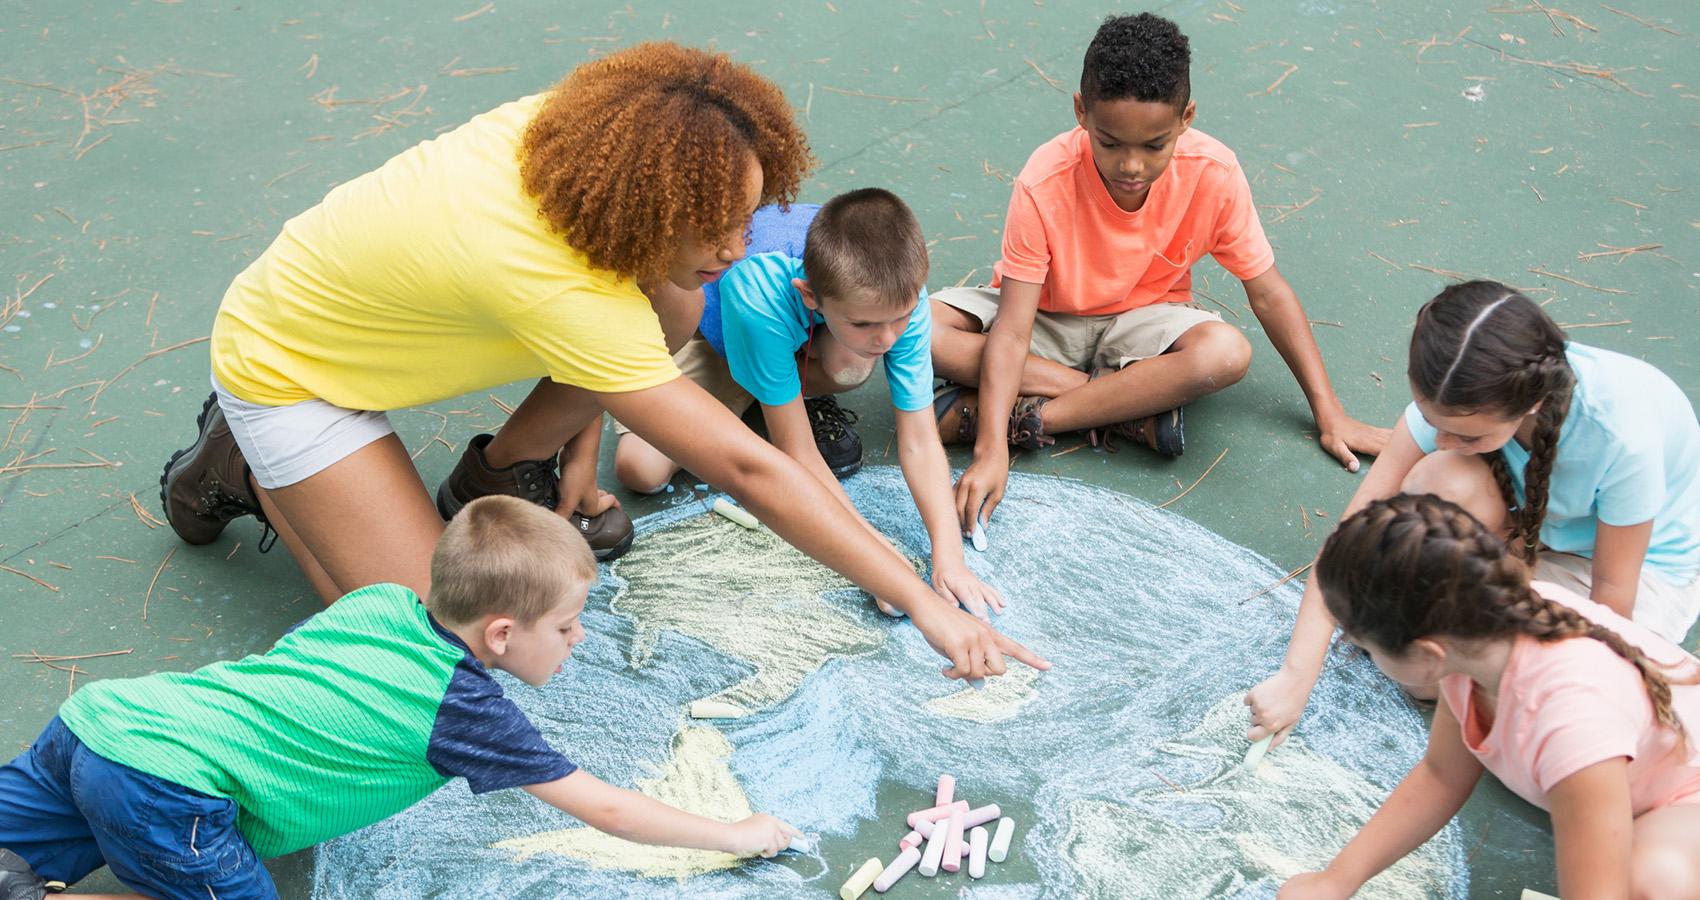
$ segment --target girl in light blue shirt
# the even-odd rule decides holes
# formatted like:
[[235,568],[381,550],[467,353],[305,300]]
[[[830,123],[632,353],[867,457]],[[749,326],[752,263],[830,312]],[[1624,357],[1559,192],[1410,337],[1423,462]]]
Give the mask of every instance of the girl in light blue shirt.
[[[1419,311],[1411,343],[1408,372],[1414,399],[1397,424],[1392,438],[1345,510],[1348,516],[1371,501],[1400,493],[1435,494],[1461,505],[1532,565],[1535,579],[1561,584],[1680,644],[1700,614],[1700,428],[1691,402],[1670,378],[1649,364],[1618,353],[1571,342],[1536,303],[1503,283],[1475,281],[1449,286]],[[1285,662],[1280,670],[1249,693],[1256,740],[1268,732],[1283,733],[1296,723],[1320,669],[1334,629],[1314,580],[1307,587]]]

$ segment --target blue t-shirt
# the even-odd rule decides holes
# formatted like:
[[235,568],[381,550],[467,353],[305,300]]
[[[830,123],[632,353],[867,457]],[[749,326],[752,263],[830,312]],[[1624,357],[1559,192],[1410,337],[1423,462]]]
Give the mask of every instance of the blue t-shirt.
[[[787,210],[771,204],[760,208],[752,216],[746,254],[780,253],[796,259],[802,259],[808,229],[820,208],[820,204],[791,204]],[[705,304],[698,330],[717,353],[724,357],[725,351],[719,293],[721,278],[703,285]]]
[[[1550,480],[1547,513],[1540,532],[1543,543],[1557,551],[1593,557],[1598,522],[1624,527],[1654,521],[1646,562],[1648,569],[1675,585],[1686,585],[1700,576],[1700,426],[1691,402],[1667,375],[1639,359],[1570,341],[1565,352],[1577,378],[1570,409],[1563,424]],[[1427,454],[1436,450],[1436,432],[1412,402],[1404,418],[1417,445]],[[1514,440],[1503,448],[1520,504],[1524,496],[1523,471],[1530,454]]]
[[[780,406],[798,397],[802,389],[795,357],[808,340],[811,325],[824,332],[824,319],[806,306],[791,281],[806,278],[801,260],[777,252],[746,257],[720,278],[720,313],[725,339],[724,355],[735,381],[765,406]],[[903,333],[883,358],[891,399],[897,410],[912,411],[928,408],[932,402],[931,320],[927,294],[924,287]]]

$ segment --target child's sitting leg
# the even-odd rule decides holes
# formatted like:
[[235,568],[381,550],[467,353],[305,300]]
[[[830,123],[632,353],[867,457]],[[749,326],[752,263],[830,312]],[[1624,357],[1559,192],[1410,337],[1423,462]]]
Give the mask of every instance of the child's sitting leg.
[[[680,469],[679,465],[615,420],[614,427],[618,440],[615,456],[616,479],[625,487],[638,493],[653,494],[661,492]],[[753,397],[734,382],[724,359],[698,334],[689,339],[673,357],[682,374],[705,390],[735,413],[741,414],[754,402]]]

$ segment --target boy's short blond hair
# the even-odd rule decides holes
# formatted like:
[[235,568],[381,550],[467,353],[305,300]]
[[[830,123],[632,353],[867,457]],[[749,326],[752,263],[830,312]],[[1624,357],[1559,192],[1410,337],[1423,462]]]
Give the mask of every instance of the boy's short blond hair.
[[486,496],[466,505],[448,524],[436,546],[431,561],[431,587],[425,603],[432,615],[446,624],[466,624],[487,615],[507,615],[523,626],[530,626],[570,596],[585,590],[599,577],[595,560],[586,540],[561,516],[535,504],[509,496]]

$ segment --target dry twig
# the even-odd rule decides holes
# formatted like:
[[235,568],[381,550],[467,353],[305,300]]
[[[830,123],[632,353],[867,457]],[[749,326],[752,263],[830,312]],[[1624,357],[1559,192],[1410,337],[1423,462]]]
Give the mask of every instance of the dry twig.
[[1183,498],[1201,483],[1220,462],[1229,450],[1226,447],[1202,474],[1190,485],[1174,497],[1155,507],[1159,509],[1165,508]]

